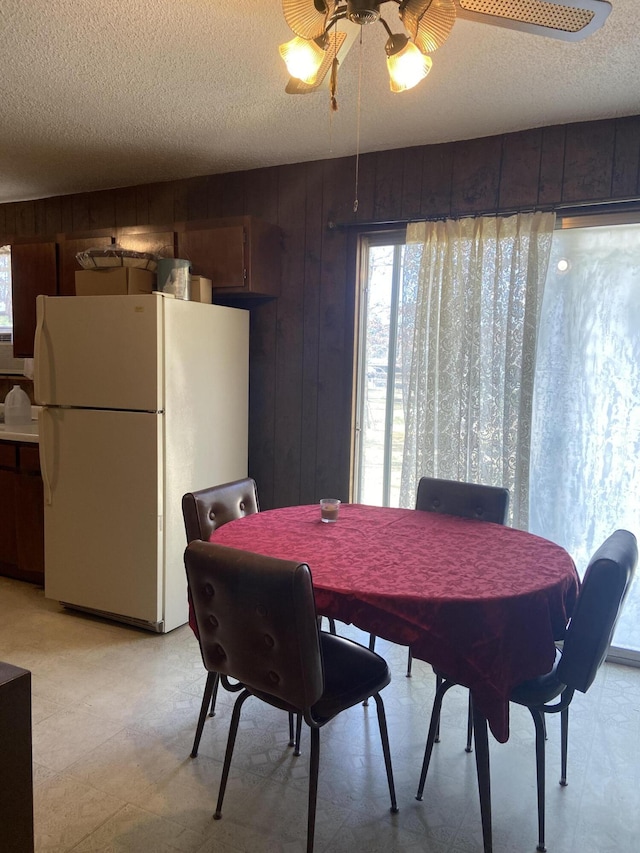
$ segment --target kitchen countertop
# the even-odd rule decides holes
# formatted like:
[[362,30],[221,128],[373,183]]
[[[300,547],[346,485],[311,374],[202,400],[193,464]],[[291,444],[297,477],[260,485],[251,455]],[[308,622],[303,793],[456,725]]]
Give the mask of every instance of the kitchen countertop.
[[0,441],[26,442],[38,444],[39,440],[39,430],[38,415],[41,407],[32,405],[32,420],[30,424],[22,425],[7,425],[3,422],[4,416],[4,405],[0,403]]
[[0,422],[0,441],[7,441],[37,443],[39,442],[38,422],[36,421],[30,424],[22,426],[8,426]]

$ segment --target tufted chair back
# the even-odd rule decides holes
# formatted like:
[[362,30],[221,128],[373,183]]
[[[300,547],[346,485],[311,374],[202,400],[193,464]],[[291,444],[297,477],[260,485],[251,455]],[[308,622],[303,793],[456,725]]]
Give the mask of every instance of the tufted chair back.
[[202,657],[206,669],[238,680],[252,693],[285,710],[303,711],[318,701],[324,691],[324,677],[310,569],[306,564],[276,559],[200,541],[189,543],[185,555],[186,572],[198,629]]
[[442,513],[467,518],[474,518],[500,524],[505,524],[509,501],[509,492],[506,488],[426,477],[419,480],[416,501],[416,509],[426,511]]
[[596,552],[590,561],[583,579],[577,603],[565,635],[562,656],[557,668],[558,681],[584,693],[592,684],[599,668],[606,657],[621,610],[634,574],[638,557],[636,538],[631,532],[620,529],[609,536]]
[[231,482],[188,493],[182,497],[182,506],[187,542],[201,539],[207,542],[215,529],[230,521],[259,511],[256,482],[249,477]]

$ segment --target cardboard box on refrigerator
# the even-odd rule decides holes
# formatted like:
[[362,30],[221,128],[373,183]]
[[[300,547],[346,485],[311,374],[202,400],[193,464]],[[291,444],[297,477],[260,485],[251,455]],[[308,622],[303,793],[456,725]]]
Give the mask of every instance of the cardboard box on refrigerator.
[[75,285],[76,295],[81,296],[108,295],[132,295],[144,293],[150,293],[154,290],[156,282],[156,274],[147,270],[131,267],[120,266],[98,270],[80,270],[75,272]]
[[190,300],[203,303],[211,304],[212,300],[212,280],[201,276],[193,275],[190,278]]

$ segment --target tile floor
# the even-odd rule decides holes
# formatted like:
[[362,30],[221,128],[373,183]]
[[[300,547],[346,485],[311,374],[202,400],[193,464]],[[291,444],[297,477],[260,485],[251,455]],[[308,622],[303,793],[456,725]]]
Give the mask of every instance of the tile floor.
[[[187,626],[163,637],[64,611],[33,586],[0,577],[0,659],[32,670],[36,853],[94,853],[98,851],[173,853],[300,853],[305,849],[308,736],[303,734],[303,755],[296,759],[288,745],[287,716],[251,699],[246,703],[222,821],[212,820],[232,697],[222,691],[217,717],[207,720],[198,759],[188,758],[205,680],[197,644]],[[482,853],[482,842],[473,756],[464,754],[466,697],[462,689],[449,691],[443,711],[442,741],[435,749],[423,803],[414,799],[435,681],[428,665],[415,661],[413,679],[403,677],[407,650],[379,641],[379,651],[389,659],[394,679],[384,692],[400,812],[391,816],[373,702],[369,708],[355,707],[322,730],[316,853],[395,853]],[[640,841],[640,670],[605,664],[588,696],[578,696],[571,708],[568,788],[557,785],[559,763],[558,720],[549,721],[547,815],[549,853],[636,853]],[[536,844],[533,726],[527,711],[513,708],[511,741],[504,745],[492,743],[494,853],[534,852]],[[352,628],[353,637],[366,637]]]

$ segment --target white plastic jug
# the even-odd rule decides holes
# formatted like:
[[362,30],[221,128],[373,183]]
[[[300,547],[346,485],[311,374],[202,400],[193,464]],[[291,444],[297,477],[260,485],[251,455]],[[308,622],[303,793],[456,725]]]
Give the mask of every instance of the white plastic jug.
[[19,426],[26,425],[31,423],[31,403],[28,396],[19,385],[14,385],[5,398],[4,407],[4,414],[5,424],[9,426]]

